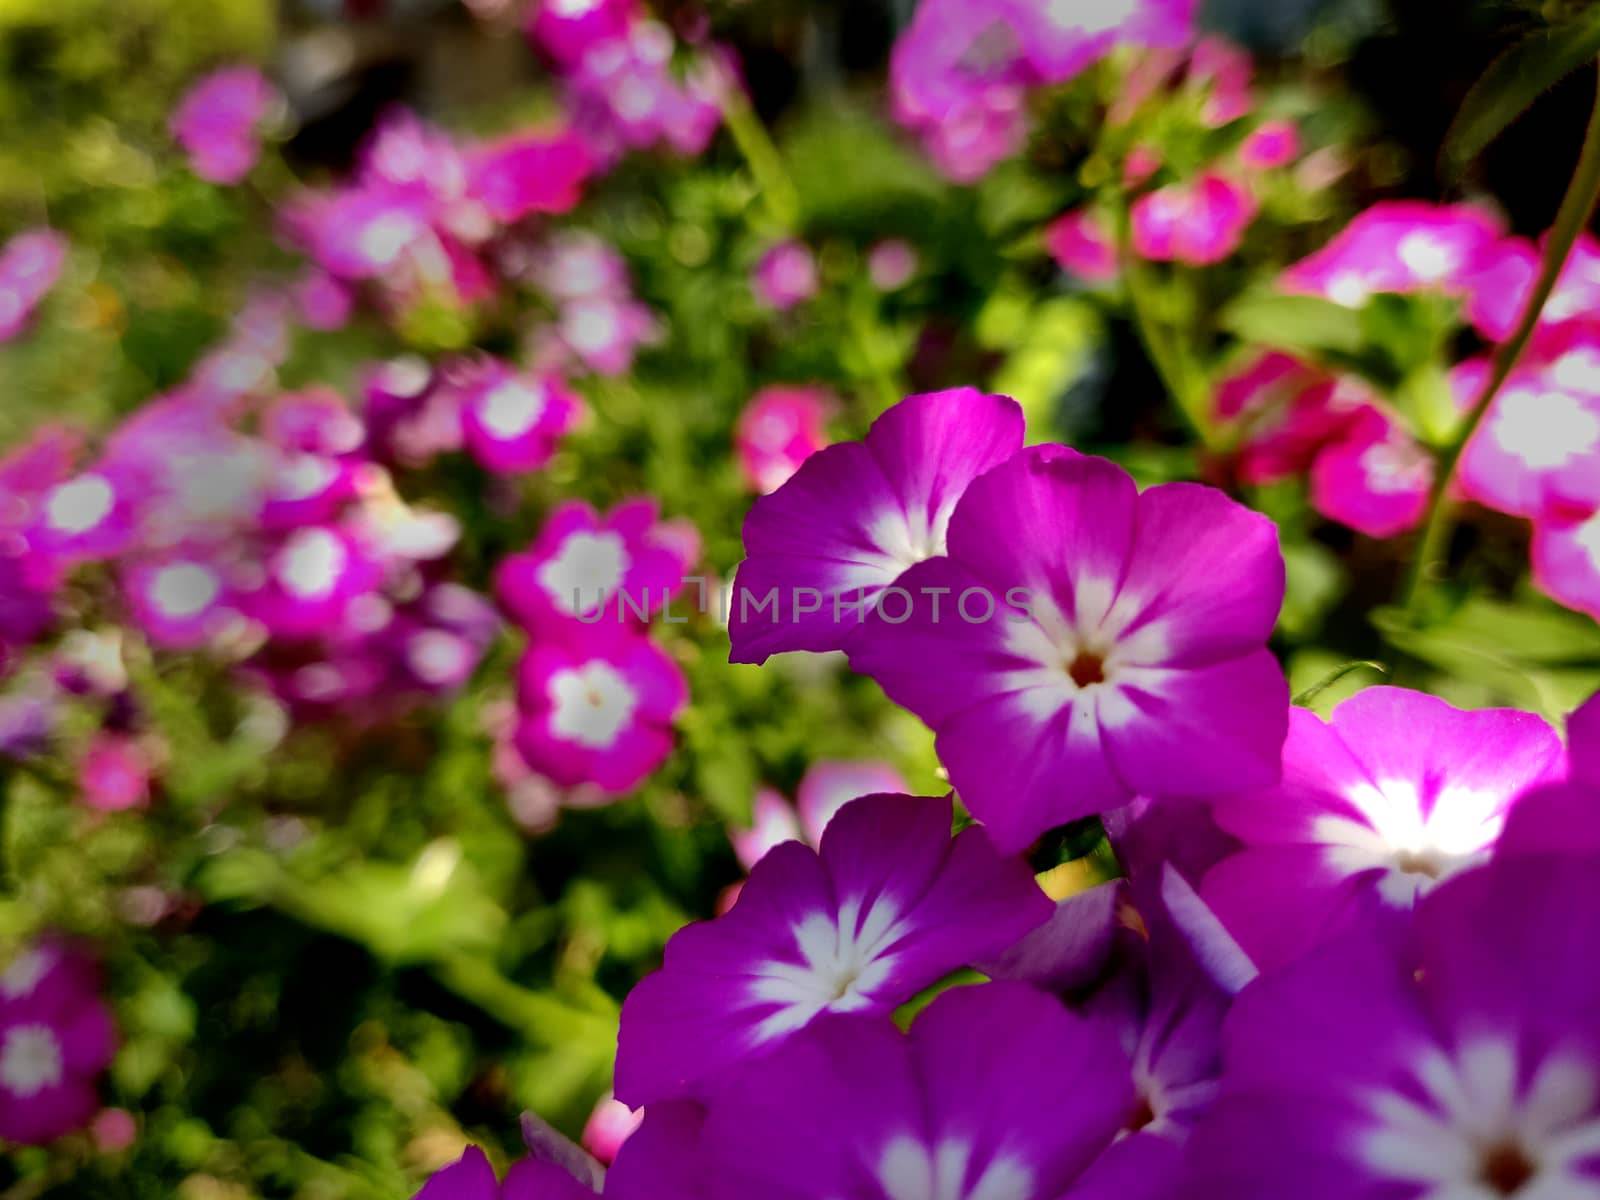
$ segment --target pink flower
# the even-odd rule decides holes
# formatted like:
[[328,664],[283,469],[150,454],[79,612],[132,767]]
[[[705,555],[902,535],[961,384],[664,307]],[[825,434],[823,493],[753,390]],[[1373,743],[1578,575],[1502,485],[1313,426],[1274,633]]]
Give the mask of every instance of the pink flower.
[[482,368],[478,378],[464,389],[463,436],[466,447],[487,470],[502,474],[516,474],[540,469],[550,461],[563,438],[574,428],[583,411],[582,401],[553,375],[538,379],[525,376],[500,363],[491,361]]
[[182,650],[207,644],[238,623],[239,615],[230,602],[232,590],[222,567],[204,554],[176,552],[139,558],[123,569],[122,589],[138,624],[153,644]]
[[801,833],[795,809],[781,793],[771,787],[760,787],[753,799],[751,825],[747,828],[730,826],[728,832],[729,840],[741,865],[750,870],[775,847],[789,841],[801,840]]
[[1257,203],[1247,188],[1214,171],[1208,171],[1190,183],[1168,185],[1136,200],[1132,213],[1132,237],[1134,249],[1144,258],[1157,261],[1178,261],[1197,266],[1215,264],[1235,253],[1257,211]]
[[79,951],[58,941],[43,941],[24,948],[0,973],[0,1140],[23,1145],[43,1145],[90,1123],[100,1105],[95,1081],[110,1064],[115,1051],[116,1035],[108,1009],[100,996],[98,971]]
[[1272,120],[1264,123],[1252,132],[1241,145],[1238,152],[1241,165],[1254,170],[1267,170],[1287,165],[1298,157],[1300,150],[1300,138],[1298,128],[1292,120]]
[[517,748],[529,766],[561,787],[592,784],[610,795],[630,792],[664,761],[673,748],[672,725],[688,702],[687,685],[675,661],[635,627],[610,622],[592,626],[568,625],[556,636],[532,643],[518,667],[518,703]]
[[265,78],[254,67],[234,67],[221,69],[203,78],[188,91],[170,120],[172,132],[188,154],[196,175],[218,184],[237,184],[250,172],[259,157],[258,126],[274,102],[274,91]]
[[1189,80],[1208,88],[1208,94],[1202,107],[1201,120],[1215,129],[1249,114],[1255,106],[1250,89],[1253,67],[1249,54],[1219,37],[1206,37],[1194,47],[1189,66]]
[[1115,245],[1096,212],[1088,207],[1063,214],[1045,229],[1045,245],[1050,254],[1063,269],[1087,281],[1096,282],[1108,281],[1116,276],[1117,268]]
[[820,846],[824,832],[835,815],[852,800],[868,795],[905,793],[909,791],[907,783],[896,769],[887,763],[870,761],[821,760],[812,764],[802,779],[797,792],[797,806],[804,839],[813,846]]
[[506,138],[474,151],[469,159],[471,193],[496,221],[509,224],[533,213],[563,213],[576,206],[592,168],[590,156],[582,141],[566,132],[550,135],[525,134]]
[[327,272],[313,267],[294,286],[293,293],[297,309],[304,324],[311,329],[321,331],[334,331],[342,328],[348,323],[354,306],[355,296],[351,288]]
[[536,0],[529,14],[527,32],[530,39],[558,63],[569,67],[578,63],[593,49],[626,36],[639,8],[634,0]]
[[919,268],[919,259],[915,248],[904,239],[890,238],[875,244],[868,253],[867,264],[869,277],[877,289],[884,292],[893,292],[903,287],[914,278]]
[[642,1110],[632,1110],[609,1094],[599,1101],[585,1125],[580,1142],[600,1164],[608,1165],[613,1161],[630,1135],[639,1128],[644,1115]]
[[134,740],[122,734],[103,732],[96,734],[79,765],[79,801],[86,807],[103,812],[115,812],[147,807],[150,800],[151,767],[147,757]]
[[1434,459],[1412,437],[1381,412],[1369,408],[1360,413],[1348,430],[1318,453],[1311,472],[1311,504],[1319,512],[1373,538],[1390,538],[1417,526],[1425,513],[1434,475]]
[[770,248],[757,265],[751,279],[752,287],[758,299],[771,308],[781,311],[789,309],[813,297],[819,288],[819,279],[815,260],[809,248],[799,241],[786,241]]
[[1600,510],[1581,516],[1559,514],[1535,520],[1532,550],[1533,579],[1540,589],[1562,604],[1600,619]]
[[760,494],[769,494],[787,481],[810,455],[829,443],[825,425],[834,403],[830,396],[817,388],[772,386],[759,390],[741,413],[734,435],[735,456],[748,486]]
[[63,236],[50,229],[39,228],[18,233],[0,249],[0,343],[11,340],[24,329],[36,307],[57,281],[66,258],[67,242]]

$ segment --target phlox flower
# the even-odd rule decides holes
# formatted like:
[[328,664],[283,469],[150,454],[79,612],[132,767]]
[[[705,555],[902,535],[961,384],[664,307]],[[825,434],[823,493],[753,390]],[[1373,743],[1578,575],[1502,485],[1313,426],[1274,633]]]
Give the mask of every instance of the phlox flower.
[[1190,1173],[1178,1196],[1244,1200],[1347,1200],[1352,1197],[1448,1197],[1589,1200],[1600,1195],[1596,1150],[1600,1143],[1600,983],[1587,950],[1600,935],[1594,858],[1517,855],[1456,875],[1421,899],[1409,937],[1397,945],[1362,928],[1321,948],[1283,971],[1266,973],[1239,995],[1224,1027],[1224,1068],[1219,1098],[1190,1141]]
[[260,156],[259,127],[275,101],[275,90],[254,66],[226,67],[204,77],[188,91],[171,117],[171,131],[188,155],[194,172],[202,178],[218,184],[237,184],[246,177]]
[[[636,987],[624,1004],[616,1076],[617,1097],[634,1106],[702,1093],[736,1065],[778,1047],[825,1013],[887,1013],[948,972],[1007,946],[1048,917],[1051,906],[1022,862],[1000,856],[981,830],[970,829],[950,838],[950,802],[902,796],[870,796],[849,803],[831,822],[817,851],[795,841],[778,846],[757,863],[732,910],[722,918],[683,929],[668,943],[663,968]],[[766,1090],[777,1094],[770,1081],[786,1077],[774,1067]]]
[[905,239],[891,238],[876,243],[870,250],[867,257],[868,275],[875,288],[883,292],[894,292],[906,286],[916,276],[921,264],[916,248]]
[[177,650],[205,646],[234,627],[242,619],[235,604],[236,590],[230,578],[229,565],[205,551],[181,549],[166,553],[138,555],[124,564],[121,576],[122,592],[140,629],[156,645]]
[[591,1153],[598,1162],[608,1165],[614,1161],[625,1142],[639,1127],[643,1119],[643,1110],[631,1110],[608,1093],[596,1105],[585,1125],[581,1138],[582,1146]]
[[659,521],[659,510],[653,498],[636,498],[620,503],[603,516],[583,501],[565,501],[551,513],[530,549],[505,557],[495,569],[495,593],[503,607],[524,628],[536,631],[579,623],[645,622],[651,614],[662,611],[685,584],[685,573],[698,555],[697,545],[687,544],[670,524]]
[[1311,467],[1311,503],[1318,512],[1371,537],[1388,538],[1416,527],[1425,515],[1434,477],[1434,458],[1387,414],[1370,407],[1361,410],[1335,439],[1320,449]]
[[638,10],[636,0],[539,0],[530,10],[526,28],[529,38],[557,62],[569,67],[580,62],[592,48],[626,36]]
[[832,818],[849,802],[864,795],[905,793],[908,787],[898,771],[886,763],[867,761],[821,760],[811,765],[799,784],[796,803],[792,805],[779,791],[769,787],[758,788],[753,801],[751,825],[747,828],[729,828],[729,839],[741,864],[749,870],[774,847],[790,840],[801,840],[816,848]]
[[22,332],[40,302],[55,284],[65,262],[68,243],[62,235],[46,227],[23,231],[12,238],[0,249],[0,343],[7,342]]
[[[959,389],[907,398],[878,417],[862,442],[834,444],[811,455],[780,489],[757,500],[744,522],[745,562],[738,568],[730,608],[731,662],[760,662],[778,651],[839,649],[867,611],[908,566],[943,552],[951,514],[970,481],[1020,451],[1025,425],[1020,407],[1010,398]],[[749,611],[773,591],[779,611]],[[800,593],[818,601],[811,611],[801,611]]]
[[1251,170],[1264,171],[1286,166],[1300,156],[1301,143],[1298,127],[1292,120],[1272,120],[1263,123],[1249,134],[1238,149],[1240,163]]
[[769,494],[788,481],[810,455],[828,444],[826,424],[835,403],[829,393],[813,387],[769,386],[758,391],[741,412],[734,434],[734,454],[746,483],[759,494]]
[[822,1196],[869,1200],[1052,1200],[1080,1195],[1073,1187],[1121,1128],[1132,1103],[1125,1055],[1102,1022],[1076,1015],[1055,999],[1023,985],[999,982],[950,990],[935,998],[904,1035],[882,1012],[827,1013],[767,1057],[740,1070],[711,1105],[702,1132],[702,1154],[715,1167],[706,1180],[712,1200],[814,1200]]
[[1511,710],[1462,711],[1424,693],[1375,686],[1341,703],[1327,723],[1308,710],[1293,709],[1283,757],[1283,780],[1273,788],[1228,793],[1213,799],[1214,818],[1245,847],[1208,872],[1200,892],[1252,959],[1264,969],[1281,965],[1376,909],[1408,914],[1421,894],[1491,854],[1511,808],[1523,792],[1558,778],[1565,762],[1560,738],[1540,717]]
[[1347,429],[1359,411],[1371,405],[1366,389],[1347,380],[1338,380],[1319,369],[1278,351],[1263,353],[1217,383],[1213,405],[1217,416],[1238,429],[1239,446],[1236,472],[1245,483],[1262,484],[1293,478],[1308,472],[1319,451]]
[[581,198],[582,189],[592,169],[589,153],[582,141],[566,131],[550,134],[518,134],[472,150],[468,158],[470,193],[495,221],[508,225],[534,213],[562,213],[574,208]]
[[1172,184],[1140,197],[1132,207],[1132,247],[1141,257],[1156,261],[1177,261],[1196,266],[1210,265],[1226,259],[1238,249],[1247,228],[1255,217],[1259,206],[1249,189],[1216,171],[1207,171],[1192,181]]
[[1046,249],[1062,269],[1086,281],[1103,282],[1114,278],[1117,272],[1116,249],[1113,240],[1104,228],[1098,216],[1092,209],[1084,208],[1064,214],[1047,227],[1044,234]]
[[819,281],[815,258],[808,247],[797,241],[786,241],[773,246],[762,256],[751,276],[752,288],[760,302],[775,310],[785,311],[813,297],[818,291]]
[[86,807],[101,812],[115,812],[147,807],[150,799],[151,765],[146,754],[137,742],[123,734],[103,731],[94,736],[78,767],[79,802]]
[[533,379],[504,364],[490,360],[463,385],[462,417],[464,446],[486,469],[501,474],[514,474],[541,469],[552,459],[562,439],[574,428],[584,411],[581,399],[554,375]]
[[607,622],[593,626],[571,625],[530,645],[518,667],[516,746],[528,766],[562,788],[590,783],[609,795],[623,794],[636,786],[666,759],[673,747],[672,725],[688,702],[687,684],[673,659],[634,626]]
[[1547,516],[1535,521],[1531,555],[1533,580],[1542,591],[1562,604],[1600,619],[1600,509],[1584,515],[1560,513]]
[[1287,684],[1266,644],[1282,602],[1286,576],[1272,523],[1210,488],[1170,483],[1139,493],[1129,475],[1107,461],[1046,445],[1025,451],[970,484],[950,519],[946,552],[910,568],[894,584],[914,599],[891,613],[883,603],[845,646],[852,664],[935,730],[940,758],[967,807],[1005,849],[1020,849],[1051,826],[1125,805],[1136,796],[1200,795],[1275,782],[1287,719]]
[[1496,848],[1500,854],[1547,853],[1600,854],[1600,693],[1590,698],[1567,718],[1568,758],[1565,778],[1528,790],[1511,811]]
[[48,939],[25,947],[0,973],[0,1140],[25,1145],[42,1145],[87,1125],[100,1107],[95,1082],[112,1060],[116,1037],[109,1012],[100,997],[98,973],[80,951],[61,942]]

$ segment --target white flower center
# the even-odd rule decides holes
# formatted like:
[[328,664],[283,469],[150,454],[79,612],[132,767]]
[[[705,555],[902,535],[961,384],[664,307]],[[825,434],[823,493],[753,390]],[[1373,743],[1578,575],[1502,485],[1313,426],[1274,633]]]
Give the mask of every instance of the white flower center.
[[326,529],[312,528],[297,531],[288,541],[281,552],[276,567],[276,574],[286,590],[298,597],[310,600],[326,598],[335,590],[348,561],[348,552],[339,538]]
[[546,406],[543,391],[516,380],[507,380],[494,387],[480,402],[478,415],[485,428],[497,439],[510,440],[527,433],[538,421]]
[[1491,426],[1491,435],[1500,447],[1530,468],[1535,470],[1557,468],[1594,451],[1600,444],[1600,416],[1576,397],[1563,392],[1537,392],[1520,389],[1506,394],[1498,404]]
[[877,1167],[878,1180],[889,1200],[1032,1200],[1035,1194],[1033,1173],[1020,1160],[1007,1155],[995,1156],[975,1179],[968,1183],[972,1172],[970,1144],[949,1137],[932,1148],[915,1136],[902,1135],[889,1142]]
[[387,266],[393,263],[410,244],[419,232],[416,223],[409,215],[401,213],[385,213],[368,222],[360,232],[358,242],[362,256],[376,266]]
[[539,567],[538,578],[557,606],[570,615],[588,611],[616,595],[631,564],[631,557],[621,536],[613,532],[581,533],[571,535],[563,541],[557,555]]
[[849,1012],[869,1006],[874,993],[886,983],[896,960],[892,948],[907,934],[896,903],[882,896],[871,902],[854,897],[841,904],[838,913],[813,912],[792,929],[795,943],[803,962],[772,960],[758,966],[747,992],[750,1001],[761,1006],[778,1005],[778,1009],[763,1020],[754,1033],[758,1044],[802,1028],[823,1011]]
[[633,717],[639,698],[625,677],[604,661],[592,661],[579,668],[555,673],[548,683],[548,696],[552,705],[551,728],[556,735],[591,749],[608,749],[614,745]]
[[1382,1092],[1371,1098],[1373,1125],[1361,1140],[1359,1150],[1366,1165],[1382,1175],[1416,1186],[1418,1200],[1493,1200],[1513,1196],[1528,1200],[1600,1200],[1600,1181],[1581,1168],[1600,1151],[1600,1112],[1596,1111],[1596,1078],[1590,1062],[1551,1056],[1524,1085],[1519,1076],[1517,1049],[1507,1040],[1491,1038],[1468,1043],[1454,1059],[1431,1048],[1414,1065],[1423,1100],[1395,1092]]
[[204,566],[194,563],[179,563],[160,568],[152,578],[149,595],[151,603],[165,616],[176,619],[192,618],[208,609],[216,600],[220,592],[220,582],[215,572]]
[[600,8],[606,0],[547,0],[547,6],[555,15],[565,18],[577,18],[588,14]]
[[408,647],[408,662],[419,678],[432,685],[439,686],[455,681],[467,668],[473,656],[473,649],[465,640],[454,634],[441,630],[426,630],[411,638]]
[[305,500],[324,492],[338,476],[338,470],[334,463],[322,456],[313,454],[301,454],[293,457],[281,467],[274,482],[274,494],[281,499],[291,501]]
[[1460,252],[1437,234],[1419,231],[1408,234],[1397,245],[1397,254],[1404,266],[1421,281],[1429,283],[1439,282],[1457,270],[1460,264]]
[[1404,494],[1426,487],[1431,476],[1432,465],[1429,458],[1412,447],[1387,441],[1373,444],[1364,451],[1359,460],[1365,482],[1371,491],[1380,495]]
[[81,534],[99,525],[111,513],[115,503],[115,492],[108,480],[97,474],[87,474],[57,486],[47,498],[45,514],[47,523],[52,530],[69,535]]
[[18,1098],[27,1099],[46,1089],[59,1085],[63,1078],[63,1058],[61,1046],[54,1032],[43,1024],[18,1025],[8,1031],[0,1050],[0,1086]]

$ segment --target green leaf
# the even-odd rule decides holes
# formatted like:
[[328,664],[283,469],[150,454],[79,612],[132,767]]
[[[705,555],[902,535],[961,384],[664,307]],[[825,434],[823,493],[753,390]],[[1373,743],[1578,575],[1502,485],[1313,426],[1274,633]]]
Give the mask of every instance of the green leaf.
[[1332,353],[1354,356],[1364,347],[1365,341],[1361,312],[1318,297],[1286,295],[1272,288],[1256,288],[1246,293],[1227,307],[1221,317],[1222,327],[1246,342],[1291,352]]
[[1440,163],[1448,173],[1459,173],[1545,92],[1600,54],[1600,11],[1592,11],[1567,23],[1532,34],[1499,56],[1468,92],[1444,142]]

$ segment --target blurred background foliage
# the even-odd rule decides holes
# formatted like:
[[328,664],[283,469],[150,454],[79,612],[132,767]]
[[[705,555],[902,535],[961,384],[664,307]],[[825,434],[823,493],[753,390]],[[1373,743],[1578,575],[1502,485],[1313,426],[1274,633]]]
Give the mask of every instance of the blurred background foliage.
[[[684,921],[707,916],[740,872],[725,838],[763,782],[789,794],[817,759],[888,759],[923,793],[942,788],[928,732],[828,657],[730,668],[725,634],[702,614],[672,639],[693,691],[676,756],[633,798],[529,832],[491,781],[486,713],[506,695],[516,647],[508,636],[458,703],[374,732],[330,724],[284,732],[210,667],[125,646],[136,689],[170,750],[158,803],[138,820],[86,821],[48,770],[5,777],[4,863],[25,865],[0,895],[0,939],[54,925],[101,940],[124,1041],[106,1099],[140,1115],[133,1147],[103,1155],[85,1138],[0,1162],[0,1197],[396,1199],[467,1136],[510,1149],[523,1107],[575,1132],[608,1084],[618,1002]],[[620,247],[667,335],[630,376],[587,386],[594,417],[559,461],[505,506],[476,467],[451,461],[403,490],[445,498],[465,522],[468,582],[483,587],[498,556],[527,544],[553,501],[574,494],[601,505],[644,491],[700,529],[710,571],[731,577],[748,500],[729,453],[730,429],[748,397],[767,382],[818,382],[841,398],[834,433],[850,438],[905,392],[969,383],[1018,396],[1035,440],[1058,437],[1119,459],[1143,481],[1194,476],[1200,466],[1128,321],[1067,283],[1040,252],[1037,229],[1097,185],[1093,77],[1051,99],[1031,154],[966,189],[944,182],[889,122],[880,96],[887,51],[912,6],[903,0],[723,0],[709,5],[714,33],[733,44],[793,189],[793,211],[774,201],[725,133],[699,162],[631,159],[596,188],[579,221]],[[270,0],[0,0],[0,234],[47,221],[72,237],[70,264],[31,335],[0,347],[0,447],[63,416],[98,429],[181,380],[262,280],[288,277],[296,263],[275,237],[271,196],[339,173],[379,110],[402,101],[453,130],[505,131],[548,110],[548,88],[520,35],[450,3],[277,5]],[[1481,188],[1499,198],[1519,231],[1539,233],[1556,207],[1587,108],[1586,83],[1569,82],[1542,99],[1459,185],[1441,181],[1433,156],[1462,96],[1495,52],[1552,6],[1383,0],[1209,0],[1206,21],[1256,49],[1275,104],[1303,121],[1310,142],[1353,147],[1340,188],[1269,197],[1266,241],[1208,282],[1216,296],[1173,295],[1205,314],[1244,293],[1257,270],[1313,247],[1357,205],[1376,197]],[[1556,716],[1600,685],[1600,629],[1525,589],[1525,532],[1486,518],[1460,528],[1472,564],[1436,621],[1421,631],[1391,611],[1405,547],[1359,538],[1316,517],[1293,487],[1252,496],[1282,527],[1291,583],[1279,639],[1297,693],[1362,659],[1459,703],[1511,702]],[[205,70],[240,59],[263,64],[288,94],[280,151],[245,189],[219,190],[188,173],[166,129],[173,102]],[[281,381],[351,387],[373,357],[511,342],[518,314],[499,327],[353,325],[337,333],[299,333]],[[748,273],[765,244],[796,233],[818,249],[827,301],[775,321],[752,301]],[[924,268],[905,290],[883,295],[866,284],[864,254],[890,235],[913,241]],[[1292,312],[1234,306],[1227,317],[1267,341],[1299,337]],[[1401,361],[1411,354],[1408,307],[1375,340]],[[1323,709],[1376,675],[1359,667],[1315,698]],[[96,581],[75,585],[92,611]]]

